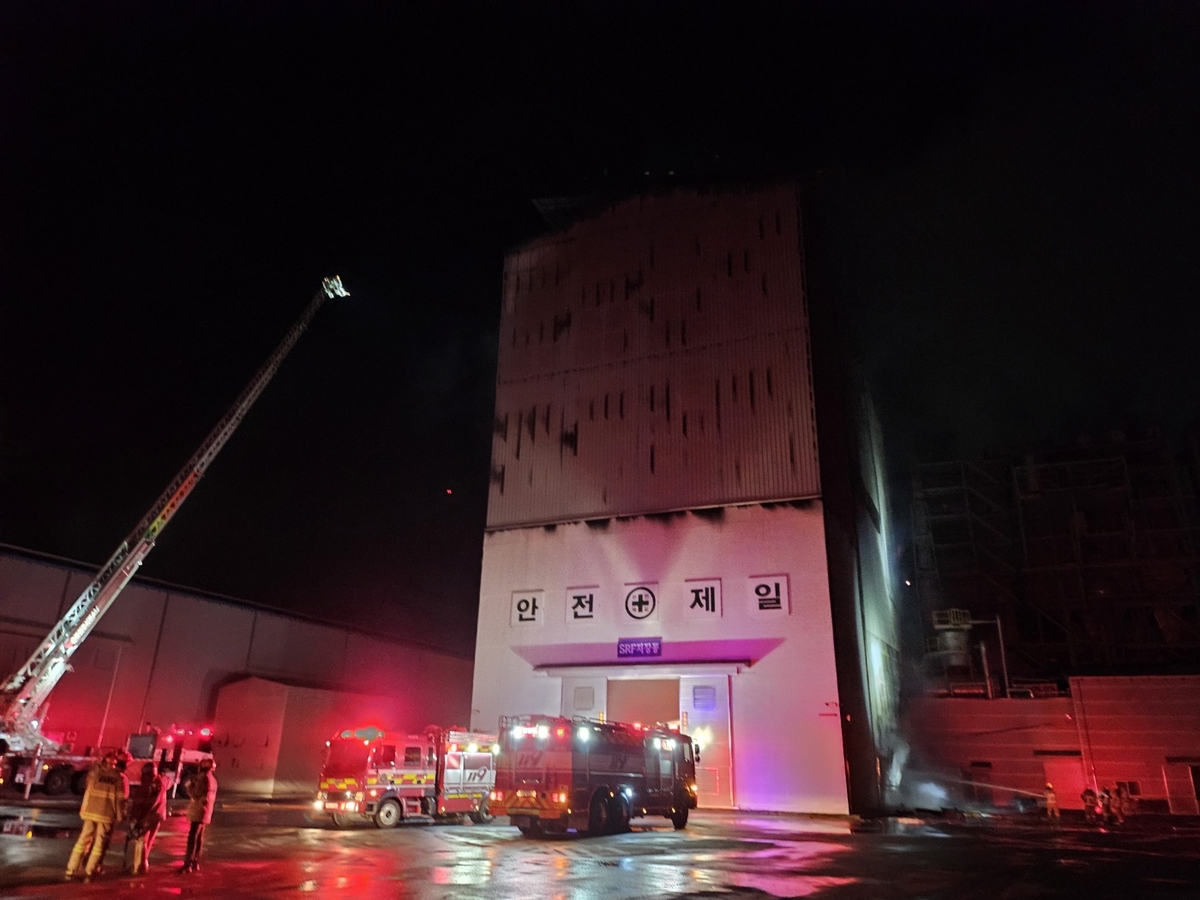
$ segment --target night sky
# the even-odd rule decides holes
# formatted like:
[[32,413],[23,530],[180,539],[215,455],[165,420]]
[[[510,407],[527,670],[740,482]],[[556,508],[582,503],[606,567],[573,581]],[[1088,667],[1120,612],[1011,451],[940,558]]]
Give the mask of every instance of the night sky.
[[488,468],[502,256],[543,229],[530,198],[627,191],[651,183],[796,178],[815,196],[829,281],[875,378],[898,472],[913,453],[972,452],[1147,423],[1174,434],[1200,411],[1195,349],[1200,322],[1200,7],[1193,3],[816,3],[699,5],[646,3],[12,2],[0,9],[0,543],[101,564],[199,444],[329,274],[340,274],[353,297],[329,302],[149,557],[142,574],[271,606],[345,620],[467,651],[473,646]]

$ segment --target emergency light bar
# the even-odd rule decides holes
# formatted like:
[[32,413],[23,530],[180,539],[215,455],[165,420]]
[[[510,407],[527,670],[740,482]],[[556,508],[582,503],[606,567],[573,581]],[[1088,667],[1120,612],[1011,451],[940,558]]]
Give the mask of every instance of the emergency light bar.
[[384,731],[373,726],[369,726],[355,729],[346,729],[339,733],[337,737],[341,739],[350,739],[355,738],[369,741],[384,737],[386,733]]

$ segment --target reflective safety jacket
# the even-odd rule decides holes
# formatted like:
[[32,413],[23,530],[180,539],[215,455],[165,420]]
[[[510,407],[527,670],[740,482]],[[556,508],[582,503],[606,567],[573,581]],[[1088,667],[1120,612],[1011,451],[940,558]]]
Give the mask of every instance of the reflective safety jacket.
[[217,780],[211,771],[201,771],[188,782],[187,789],[190,800],[186,814],[189,821],[207,824],[211,822],[217,790]]
[[126,804],[129,792],[129,783],[127,778],[121,771],[99,764],[89,772],[87,784],[80,811],[81,819],[105,823],[114,823],[124,818]]

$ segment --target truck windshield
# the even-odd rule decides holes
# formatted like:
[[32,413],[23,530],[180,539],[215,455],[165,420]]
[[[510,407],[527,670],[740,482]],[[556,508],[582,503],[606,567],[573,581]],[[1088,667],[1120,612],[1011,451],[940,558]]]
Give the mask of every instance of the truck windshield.
[[362,772],[366,769],[369,752],[369,748],[360,740],[333,740],[328,749],[328,755],[324,768],[325,774],[352,773]]

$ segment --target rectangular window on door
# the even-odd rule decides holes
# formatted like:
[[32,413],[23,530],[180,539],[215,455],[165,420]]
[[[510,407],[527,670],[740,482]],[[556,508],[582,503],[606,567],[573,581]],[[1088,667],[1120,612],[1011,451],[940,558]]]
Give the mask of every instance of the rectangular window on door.
[[593,710],[595,706],[595,695],[594,688],[589,686],[579,686],[574,688],[573,697],[573,702],[574,710],[580,712]]

